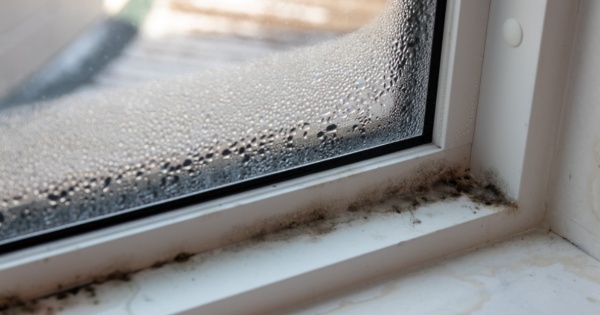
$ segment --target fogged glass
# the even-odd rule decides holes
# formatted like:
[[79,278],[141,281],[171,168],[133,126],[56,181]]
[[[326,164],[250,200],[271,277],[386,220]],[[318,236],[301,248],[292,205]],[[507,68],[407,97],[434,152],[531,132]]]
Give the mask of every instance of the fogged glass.
[[[436,2],[432,0],[393,0],[370,22],[360,29],[335,39],[249,61],[176,76],[117,89],[75,93],[46,102],[6,106],[0,112],[0,239],[4,241],[49,229],[119,213],[133,208],[215,188],[289,169],[305,166],[327,159],[423,135]],[[296,9],[318,7],[319,0],[296,0]],[[326,19],[316,10],[305,10],[306,20]],[[267,16],[276,10],[254,5],[250,10],[260,10]],[[245,17],[240,6],[230,8],[231,15]],[[339,1],[341,9],[361,1]],[[172,3],[183,5],[203,2],[179,0]],[[239,28],[236,32],[251,32],[249,24]],[[295,11],[281,10],[283,18]],[[229,0],[220,5],[243,3]],[[282,24],[287,27],[298,21],[292,20]],[[262,1],[271,5],[278,1]],[[170,49],[168,45],[155,48]],[[197,53],[192,46],[190,54]]]

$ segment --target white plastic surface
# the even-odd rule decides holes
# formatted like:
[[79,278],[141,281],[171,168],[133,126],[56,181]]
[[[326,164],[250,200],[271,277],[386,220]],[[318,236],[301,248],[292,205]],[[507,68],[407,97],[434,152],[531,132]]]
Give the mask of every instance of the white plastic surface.
[[568,93],[566,98],[559,143],[548,196],[548,223],[553,230],[562,235],[593,256],[600,260],[600,113],[600,38],[597,33],[600,28],[600,2],[593,0],[581,1],[577,31],[574,37],[574,45],[570,68],[570,76],[567,83]]
[[288,313],[292,315],[327,314],[331,315],[394,314],[481,314],[494,315],[517,314],[600,314],[600,263],[554,233],[533,232],[523,235],[421,268],[412,272],[388,278],[383,281],[363,287]]
[[[494,0],[491,4],[485,55],[471,165],[471,171],[494,180],[500,188],[517,201],[519,208],[519,218],[512,227],[506,227],[517,231],[540,223],[543,217],[551,163],[553,156],[568,71],[568,64],[578,2],[554,0]],[[510,18],[518,20],[526,34],[518,49],[507,45],[503,32],[503,24]]]
[[[414,211],[383,213],[373,212],[362,218],[339,225],[332,231],[321,234],[283,236],[256,240],[192,257],[189,261],[167,265],[160,268],[147,270],[132,276],[129,282],[114,281],[94,286],[94,295],[86,294],[87,290],[82,290],[74,296],[70,295],[64,300],[53,297],[41,300],[33,309],[38,309],[41,315],[46,311],[62,309],[61,314],[126,314],[130,315],[179,314],[262,314],[319,297],[328,292],[339,290],[366,280],[405,268],[421,260],[440,256],[440,249],[449,247],[443,243],[443,239],[453,239],[460,249],[486,240],[475,237],[467,231],[480,228],[486,220],[506,215],[505,210],[497,207],[488,207],[472,202],[464,196],[459,199],[426,205]],[[459,225],[463,227],[462,233],[451,228]]]
[[504,38],[508,45],[512,47],[518,47],[521,43],[523,39],[523,31],[518,21],[514,19],[510,18],[504,22],[503,29]]

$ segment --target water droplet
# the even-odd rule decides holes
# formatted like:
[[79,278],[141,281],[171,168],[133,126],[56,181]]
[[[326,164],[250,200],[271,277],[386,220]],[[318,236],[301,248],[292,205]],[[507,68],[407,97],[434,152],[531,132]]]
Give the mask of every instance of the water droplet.
[[[197,74],[159,83],[152,83],[130,90],[112,92],[104,97],[82,97],[75,100],[63,99],[59,106],[44,107],[44,115],[36,115],[38,109],[18,108],[11,117],[0,116],[0,161],[0,172],[6,185],[0,185],[0,212],[6,215],[17,208],[28,209],[42,224],[41,229],[65,223],[56,218],[89,218],[212,188],[242,180],[312,163],[341,153],[364,149],[421,135],[429,68],[428,50],[431,46],[435,1],[424,1],[405,5],[389,5],[376,26],[346,35],[345,39],[282,54],[276,57],[233,67],[227,71]],[[14,198],[23,193],[14,187],[29,187],[33,192],[25,199]],[[15,231],[36,231],[37,227],[19,226]]]
[[230,157],[232,153],[233,152],[228,149],[226,149],[222,151],[222,156],[227,159],[227,158],[231,158]]
[[355,85],[358,90],[364,90],[366,87],[366,81],[363,79],[361,78],[356,81]]

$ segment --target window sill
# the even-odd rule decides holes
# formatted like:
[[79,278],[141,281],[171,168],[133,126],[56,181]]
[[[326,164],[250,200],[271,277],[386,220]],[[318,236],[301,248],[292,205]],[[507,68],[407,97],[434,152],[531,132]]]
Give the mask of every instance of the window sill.
[[[158,314],[206,313],[233,314],[260,314],[298,304],[344,288],[406,268],[418,263],[478,245],[496,238],[493,226],[514,218],[515,209],[507,206],[484,206],[464,196],[457,199],[442,201],[421,206],[414,211],[380,212],[377,208],[390,207],[390,202],[379,203],[359,212],[347,212],[348,220],[335,225],[319,225],[292,229],[191,257],[181,256],[175,262],[137,273],[130,278],[110,281],[79,290],[77,294],[60,295],[40,300],[29,307],[41,313],[51,310],[61,310],[65,313]],[[443,242],[449,238],[454,242]]]
[[400,308],[403,314],[525,314],[600,314],[600,263],[563,238],[546,230],[534,230],[494,244],[481,247],[471,251],[399,274],[387,277],[381,281],[364,285],[357,289],[345,290],[339,295],[305,305],[284,314],[289,315],[324,314],[397,314]]

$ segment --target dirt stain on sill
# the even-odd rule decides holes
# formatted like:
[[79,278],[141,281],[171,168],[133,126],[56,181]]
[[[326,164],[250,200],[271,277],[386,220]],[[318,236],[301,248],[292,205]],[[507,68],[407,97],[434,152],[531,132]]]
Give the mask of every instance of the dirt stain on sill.
[[[335,211],[332,205],[316,205],[308,210],[300,211],[290,215],[275,216],[252,226],[238,227],[235,238],[246,236],[246,240],[227,246],[220,250],[214,250],[198,254],[182,252],[169,259],[156,262],[149,269],[156,269],[168,266],[174,267],[193,263],[196,269],[206,257],[225,251],[236,252],[261,243],[288,241],[300,236],[309,236],[312,241],[318,242],[321,236],[336,230],[340,225],[359,220],[369,220],[373,214],[390,213],[410,213],[412,226],[423,223],[426,218],[419,218],[417,208],[427,204],[466,196],[476,203],[501,209],[517,209],[517,205],[506,198],[501,189],[487,179],[477,180],[467,173],[460,175],[456,169],[441,169],[429,166],[421,169],[413,179],[384,190],[366,192],[341,211]],[[83,296],[93,304],[102,303],[96,293],[97,286],[113,281],[128,282],[141,270],[130,272],[114,272],[108,275],[97,277],[89,284],[64,290],[61,286],[57,287],[58,293],[31,300],[24,301],[17,296],[0,297],[0,314],[5,315],[28,313],[33,314],[53,314],[68,307],[72,297]],[[49,306],[39,301],[54,299],[56,303]],[[472,210],[476,213],[479,207],[477,206]]]

